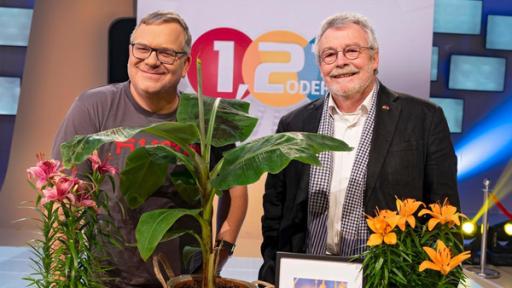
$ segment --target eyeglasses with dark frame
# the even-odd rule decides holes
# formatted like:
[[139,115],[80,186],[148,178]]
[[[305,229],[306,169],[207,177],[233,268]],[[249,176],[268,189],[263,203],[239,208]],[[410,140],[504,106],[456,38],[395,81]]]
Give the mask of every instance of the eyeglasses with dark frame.
[[337,60],[339,52],[343,53],[344,57],[350,60],[354,60],[358,58],[360,55],[363,49],[373,50],[375,48],[371,47],[364,47],[353,45],[355,46],[348,46],[342,49],[343,50],[339,50],[332,48],[328,48],[322,51],[319,57],[322,62],[328,65],[333,64]]
[[131,42],[130,44],[132,48],[131,50],[134,57],[140,60],[145,60],[151,55],[154,50],[158,61],[162,63],[171,65],[175,63],[180,57],[189,54],[184,51],[176,51],[172,49],[167,49],[163,48],[161,49],[153,48],[144,44]]

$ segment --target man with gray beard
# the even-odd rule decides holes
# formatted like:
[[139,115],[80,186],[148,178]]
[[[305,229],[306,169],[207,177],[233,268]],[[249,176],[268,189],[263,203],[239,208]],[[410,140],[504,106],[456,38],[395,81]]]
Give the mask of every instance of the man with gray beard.
[[264,261],[258,278],[273,283],[275,275],[275,260],[277,251],[325,255],[353,256],[364,252],[369,234],[364,214],[373,216],[376,208],[396,210],[395,199],[412,198],[426,203],[441,202],[447,198],[451,205],[460,207],[456,181],[457,163],[446,120],[441,108],[427,101],[390,90],[378,80],[379,48],[374,31],[364,16],[352,12],[329,16],[323,23],[316,39],[315,50],[320,71],[329,92],[325,97],[312,102],[284,116],[279,123],[277,132],[300,131],[321,133],[341,139],[355,149],[349,152],[328,152],[320,154],[321,166],[312,166],[293,161],[286,169],[275,175],[269,174],[266,182],[263,206],[262,228],[263,240],[261,251]]

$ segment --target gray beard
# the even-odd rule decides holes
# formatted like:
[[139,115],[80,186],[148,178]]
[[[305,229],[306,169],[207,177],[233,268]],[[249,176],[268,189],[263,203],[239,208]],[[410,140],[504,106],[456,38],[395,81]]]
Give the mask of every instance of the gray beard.
[[330,92],[333,97],[337,97],[342,98],[346,100],[349,100],[355,97],[354,95],[362,93],[370,84],[372,81],[372,79],[369,79],[368,81],[364,83],[360,83],[359,85],[351,87],[347,90],[343,90],[339,88],[334,85],[326,85],[327,90]]

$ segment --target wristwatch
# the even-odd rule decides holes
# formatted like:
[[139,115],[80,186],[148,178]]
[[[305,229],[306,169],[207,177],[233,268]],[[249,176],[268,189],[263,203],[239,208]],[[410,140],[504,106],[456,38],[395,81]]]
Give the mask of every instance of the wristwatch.
[[231,256],[234,252],[236,245],[225,240],[216,240],[215,244],[215,248],[219,248],[224,249],[227,251],[229,256]]

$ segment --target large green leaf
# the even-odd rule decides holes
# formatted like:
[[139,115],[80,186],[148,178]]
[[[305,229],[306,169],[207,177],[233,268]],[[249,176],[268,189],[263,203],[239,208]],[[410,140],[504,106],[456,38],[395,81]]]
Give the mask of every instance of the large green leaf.
[[162,185],[164,184],[170,164],[176,164],[176,155],[180,153],[160,144],[155,146],[150,146],[140,147],[133,151],[127,158],[125,167],[121,173],[120,188],[130,208],[135,208],[139,206]]
[[197,215],[200,213],[200,209],[160,209],[158,210],[154,210],[143,214],[138,223],[136,229],[136,237],[138,250],[142,258],[146,261],[152,254],[166,233],[174,224],[178,219],[186,215]]
[[242,145],[224,154],[224,160],[221,168],[217,176],[213,179],[212,186],[221,190],[226,189],[235,185],[245,185],[253,183],[259,179],[264,172],[277,173],[286,167],[291,160],[297,160],[309,164],[316,165],[320,164],[316,154],[325,151],[349,151],[353,149],[344,142],[332,137],[314,133],[296,132],[287,132],[266,136]]
[[178,192],[182,200],[183,200],[190,205],[197,205],[199,202],[201,196],[195,179],[188,169],[184,171],[178,171],[171,173],[171,179],[173,184],[175,188]]
[[[218,107],[213,134],[212,146],[219,147],[237,142],[247,139],[256,125],[258,120],[248,114],[250,104],[246,102],[238,100],[231,100],[221,99]],[[198,126],[198,99],[196,95],[183,93],[180,96],[180,103],[177,114],[178,121],[184,123],[194,123]],[[215,99],[208,97],[203,97],[204,101],[205,119],[207,128],[211,112]]]
[[190,229],[172,229],[168,231],[164,234],[164,235],[160,241],[161,242],[163,242],[168,241],[173,239],[178,238],[186,234],[189,234],[195,237],[201,238],[200,237],[194,230]]
[[64,166],[69,168],[74,165],[82,162],[96,149],[103,144],[116,141],[122,142],[127,140],[139,132],[146,132],[157,136],[163,139],[172,141],[182,147],[187,146],[195,142],[198,138],[198,130],[194,123],[162,122],[141,128],[115,128],[103,131],[95,134],[75,136],[72,140],[61,144],[61,154]]

